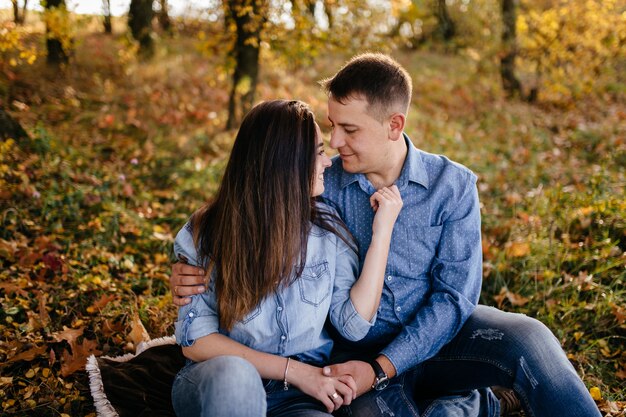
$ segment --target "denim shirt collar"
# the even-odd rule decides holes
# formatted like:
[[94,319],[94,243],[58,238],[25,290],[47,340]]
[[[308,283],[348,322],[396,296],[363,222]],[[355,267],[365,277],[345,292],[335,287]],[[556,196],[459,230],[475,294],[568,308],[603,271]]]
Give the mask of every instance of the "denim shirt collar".
[[[408,149],[407,155],[399,177],[395,183],[400,189],[404,188],[408,182],[413,182],[421,185],[428,190],[429,182],[427,173],[420,152],[413,144],[405,133],[402,134]],[[342,169],[341,180],[341,187],[342,189],[354,182],[358,182],[364,190],[371,192],[375,191],[364,173],[348,173]]]

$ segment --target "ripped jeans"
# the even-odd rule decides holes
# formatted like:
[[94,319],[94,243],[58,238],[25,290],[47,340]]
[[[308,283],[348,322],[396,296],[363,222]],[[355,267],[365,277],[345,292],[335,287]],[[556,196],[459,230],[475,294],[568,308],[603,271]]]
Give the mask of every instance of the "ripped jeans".
[[589,392],[564,353],[558,341],[548,328],[540,322],[524,315],[504,312],[490,307],[478,306],[456,337],[433,358],[392,379],[390,385],[382,391],[370,391],[358,398],[349,407],[342,407],[337,415],[360,417],[388,417],[499,416],[499,402],[488,387],[497,385],[512,388],[520,400],[527,417],[593,417],[601,415]]

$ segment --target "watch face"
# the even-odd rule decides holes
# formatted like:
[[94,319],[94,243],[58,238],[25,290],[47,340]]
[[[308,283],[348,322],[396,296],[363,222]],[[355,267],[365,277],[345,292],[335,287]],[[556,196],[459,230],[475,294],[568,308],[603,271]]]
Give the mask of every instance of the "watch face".
[[389,379],[385,377],[385,378],[382,379],[377,381],[377,382],[375,385],[375,390],[379,390],[378,391],[385,389],[388,386],[390,381]]

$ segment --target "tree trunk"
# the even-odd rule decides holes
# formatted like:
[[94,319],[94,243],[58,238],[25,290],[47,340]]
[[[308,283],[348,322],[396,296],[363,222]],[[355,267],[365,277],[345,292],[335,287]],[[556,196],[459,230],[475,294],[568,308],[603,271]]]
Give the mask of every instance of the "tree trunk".
[[517,52],[516,35],[516,12],[517,0],[502,0],[502,11],[503,29],[501,38],[503,49],[500,65],[500,70],[503,88],[509,97],[518,96],[522,96],[521,85],[515,74],[515,60]]
[[23,138],[27,138],[29,137],[20,124],[7,113],[1,105],[0,108],[0,140],[5,140],[11,138],[17,141]]
[[334,22],[334,20],[332,6],[331,2],[327,0],[323,0],[324,11],[328,21],[328,26],[329,30],[333,28]]
[[111,3],[110,5],[111,0],[103,0],[103,4],[104,26],[104,31],[107,35],[112,33],[112,26],[111,7]]
[[261,0],[242,0],[228,2],[227,11],[227,18],[234,20],[236,27],[236,39],[233,52],[236,64],[233,76],[233,81],[229,98],[227,129],[235,128],[244,115],[251,109],[254,99],[258,77],[261,34],[262,27],[267,19],[267,1]]
[[[47,61],[49,64],[56,65],[67,63],[69,59],[67,52],[64,50],[63,45],[60,39],[54,38],[48,27],[46,40],[47,50]],[[65,0],[47,0],[45,4],[47,12],[57,8],[65,8]]]
[[438,32],[442,39],[447,42],[451,40],[455,35],[456,31],[456,27],[449,14],[446,2],[446,0],[436,0],[436,7],[435,14],[437,18],[438,22]]
[[23,7],[22,5],[21,23],[24,23],[26,19],[27,12],[27,8],[28,0],[24,0]]
[[17,0],[11,0],[13,11],[13,19],[15,24],[18,25],[22,25],[25,21],[26,13],[26,9],[28,1],[24,0],[21,12],[20,11],[19,1]]
[[154,51],[154,46],[152,36],[152,20],[154,16],[153,7],[152,9],[153,0],[131,0],[129,12],[128,23],[133,37],[139,42],[140,48],[139,53],[145,57],[151,57]]
[[18,25],[21,23],[20,20],[19,8],[18,1],[16,0],[11,0],[13,9],[13,19],[15,24]]
[[168,8],[168,4],[167,0],[159,0],[160,10],[158,16],[158,20],[161,27],[165,32],[171,32],[171,20],[169,16]]

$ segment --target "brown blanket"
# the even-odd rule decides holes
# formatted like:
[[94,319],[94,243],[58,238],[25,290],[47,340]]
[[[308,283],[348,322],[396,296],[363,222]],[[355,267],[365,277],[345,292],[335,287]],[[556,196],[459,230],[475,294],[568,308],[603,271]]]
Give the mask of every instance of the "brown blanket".
[[182,354],[180,346],[176,345],[173,337],[168,337],[151,341],[138,348],[138,353],[134,355],[130,354],[114,358],[104,357],[96,358],[92,355],[88,360],[87,369],[89,374],[91,391],[98,416],[104,417],[157,416],[175,416],[171,401],[171,389],[174,378],[178,371],[184,366],[186,359]]

